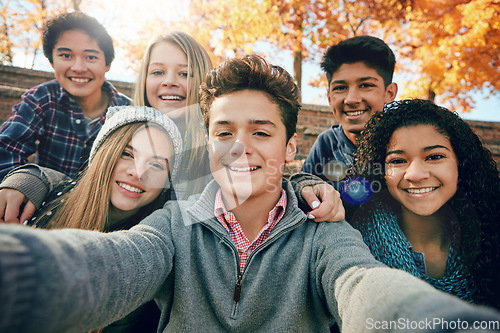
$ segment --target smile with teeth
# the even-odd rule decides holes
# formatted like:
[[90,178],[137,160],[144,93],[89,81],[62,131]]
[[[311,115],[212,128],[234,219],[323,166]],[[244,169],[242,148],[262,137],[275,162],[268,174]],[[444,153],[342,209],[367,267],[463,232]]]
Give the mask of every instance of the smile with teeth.
[[363,113],[367,111],[363,110],[359,110],[361,111],[345,111],[345,114],[348,116],[355,116],[363,114]]
[[428,187],[426,188],[418,188],[420,189],[411,188],[405,189],[405,191],[411,194],[421,194],[431,192],[438,188],[436,187]]
[[131,192],[140,193],[146,192],[144,190],[134,187],[124,183],[118,182],[117,181],[118,186],[119,186]]
[[160,96],[160,99],[165,100],[175,100],[179,101],[184,99],[183,97],[174,95],[166,95],[164,96]]
[[258,169],[258,167],[251,167],[239,168],[231,166],[228,166],[228,167],[231,171],[242,172],[248,172],[253,171]]
[[70,80],[75,82],[78,83],[86,83],[90,81],[90,79],[88,78],[81,78],[71,77]]

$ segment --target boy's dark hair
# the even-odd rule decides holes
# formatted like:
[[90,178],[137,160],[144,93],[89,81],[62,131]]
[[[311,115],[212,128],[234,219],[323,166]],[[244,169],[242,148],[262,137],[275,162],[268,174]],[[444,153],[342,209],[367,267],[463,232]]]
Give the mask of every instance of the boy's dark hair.
[[56,43],[64,32],[71,30],[80,30],[95,40],[105,55],[106,65],[110,65],[114,58],[114,49],[112,39],[104,27],[96,19],[76,10],[75,12],[61,14],[45,22],[42,31],[43,37],[43,52],[51,64],[53,63],[53,57],[52,53]]
[[287,136],[287,141],[291,138],[296,131],[297,116],[301,106],[299,100],[300,92],[292,77],[286,70],[281,67],[270,64],[263,58],[257,55],[250,55],[240,58],[228,59],[210,72],[205,79],[200,88],[200,105],[206,127],[209,128],[209,112],[213,103],[216,98],[225,94],[249,89],[264,92],[270,97],[273,102],[277,104],[281,112],[281,119],[286,128]]
[[324,55],[321,65],[322,69],[326,74],[329,85],[334,73],[344,64],[350,64],[358,62],[362,62],[367,66],[374,69],[383,78],[385,87],[392,83],[393,75],[396,61],[394,54],[387,44],[382,40],[378,38],[370,36],[359,36],[350,38],[328,48]]

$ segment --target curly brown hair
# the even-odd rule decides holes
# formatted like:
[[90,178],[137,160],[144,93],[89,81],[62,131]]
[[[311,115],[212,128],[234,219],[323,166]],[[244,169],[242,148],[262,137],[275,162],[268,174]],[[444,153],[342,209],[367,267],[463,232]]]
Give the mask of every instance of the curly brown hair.
[[[448,138],[457,158],[458,164],[458,192],[449,201],[459,220],[461,235],[460,255],[469,266],[479,289],[477,301],[500,308],[500,285],[498,281],[500,261],[500,229],[497,225],[500,221],[500,180],[497,166],[490,153],[470,127],[458,114],[427,100],[414,99],[394,102],[388,105],[384,111],[374,114],[363,131],[355,157],[354,173],[371,181],[377,181],[385,188],[385,159],[388,145],[394,131],[400,128],[421,125],[430,125]],[[473,220],[469,218],[471,211],[475,213],[480,226],[469,224]],[[480,237],[476,236],[479,229]]]

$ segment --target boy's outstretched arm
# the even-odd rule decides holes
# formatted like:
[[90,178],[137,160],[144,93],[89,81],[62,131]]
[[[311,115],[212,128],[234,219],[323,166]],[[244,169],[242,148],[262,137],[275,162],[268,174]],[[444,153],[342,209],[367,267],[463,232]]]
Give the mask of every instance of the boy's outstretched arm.
[[123,317],[140,305],[153,298],[161,287],[172,267],[173,246],[168,237],[169,224],[162,215],[155,214],[153,220],[154,228],[146,225],[139,225],[130,230],[110,233],[104,233],[74,229],[56,230],[46,230],[23,227],[18,225],[0,225],[0,319],[0,332],[82,332],[100,328]]
[[459,332],[498,332],[500,328],[500,312],[492,308],[471,304],[452,295],[436,289],[426,282],[404,271],[380,267],[368,269],[360,269],[353,267],[345,272],[335,283],[335,293],[338,303],[339,314],[342,319],[341,332],[348,332]]
[[[471,304],[435,288],[426,282],[404,271],[390,268],[375,260],[361,238],[361,234],[346,222],[320,224],[316,236],[317,252],[314,257],[316,258],[312,265],[320,293],[324,295],[328,308],[344,332],[477,332],[473,329],[473,321],[494,321],[498,330],[500,323],[500,312],[493,309]],[[470,330],[450,329],[442,329],[441,323],[444,319],[456,327],[457,321],[467,321]]]

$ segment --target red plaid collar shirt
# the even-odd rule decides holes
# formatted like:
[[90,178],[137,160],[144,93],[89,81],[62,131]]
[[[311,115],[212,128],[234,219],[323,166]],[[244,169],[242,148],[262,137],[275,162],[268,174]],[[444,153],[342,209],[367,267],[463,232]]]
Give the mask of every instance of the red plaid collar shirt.
[[286,193],[282,188],[281,196],[274,208],[269,213],[267,222],[263,227],[253,242],[250,243],[247,237],[243,232],[240,224],[236,219],[233,213],[227,211],[223,202],[221,193],[221,189],[219,189],[216,194],[214,211],[215,215],[219,221],[229,233],[230,236],[238,251],[240,259],[240,272],[243,272],[247,260],[250,253],[257,247],[265,241],[273,229],[283,216],[285,212],[287,201]]

